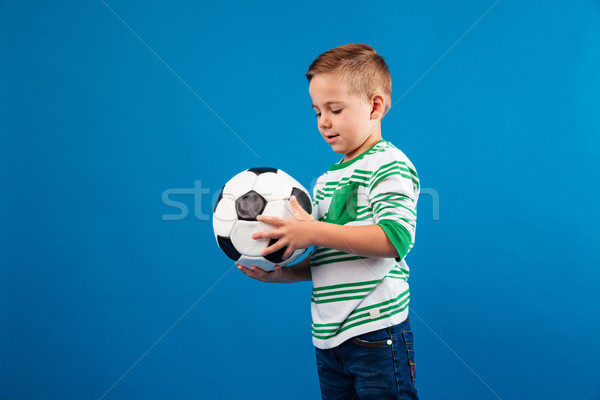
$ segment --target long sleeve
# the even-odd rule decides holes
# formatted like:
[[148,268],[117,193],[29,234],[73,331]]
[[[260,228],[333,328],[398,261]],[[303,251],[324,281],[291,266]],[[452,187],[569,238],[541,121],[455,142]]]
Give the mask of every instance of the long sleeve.
[[413,246],[416,232],[417,202],[420,189],[418,176],[416,170],[404,161],[393,159],[389,159],[373,175],[369,183],[369,202],[373,211],[375,223],[381,226],[396,249],[399,256],[398,260],[403,259]]

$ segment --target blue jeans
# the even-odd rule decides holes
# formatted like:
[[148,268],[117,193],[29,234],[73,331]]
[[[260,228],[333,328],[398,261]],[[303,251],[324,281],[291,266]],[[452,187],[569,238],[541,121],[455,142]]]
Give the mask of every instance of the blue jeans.
[[360,335],[347,340],[336,347],[324,350],[316,348],[317,367],[323,400],[351,400],[418,399],[415,387],[415,369],[413,339],[408,317],[404,322],[390,327]]

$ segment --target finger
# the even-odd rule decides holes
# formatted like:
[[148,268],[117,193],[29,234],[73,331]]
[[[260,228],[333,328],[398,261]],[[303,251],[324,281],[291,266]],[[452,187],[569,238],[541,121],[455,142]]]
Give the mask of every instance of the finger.
[[256,266],[252,266],[252,268],[256,275],[258,280],[262,281],[263,282],[275,282],[280,280],[282,272],[281,267],[277,268],[275,268],[271,271],[266,271]]
[[282,233],[278,230],[267,230],[269,231],[265,231],[257,232],[252,234],[252,239],[271,238],[279,238],[281,234]]
[[243,272],[246,275],[252,278],[257,279],[257,277],[255,273],[250,269],[240,264],[236,264],[239,270]]
[[283,259],[286,260],[291,256],[296,249],[290,245],[288,245],[286,250],[282,256]]
[[[298,199],[294,196],[290,196],[290,203],[293,212],[296,217],[309,217],[309,215],[302,207],[297,200]],[[305,219],[307,218],[302,218]]]
[[243,269],[248,269],[245,266],[236,262],[235,261],[235,265],[239,268],[238,269],[242,270]]
[[248,276],[256,280],[258,280],[262,282],[267,282],[270,280],[268,275],[269,273],[260,268],[255,265],[253,265],[249,268],[243,267],[245,268],[241,271],[243,272]]
[[277,281],[281,278],[282,272],[282,267],[279,265],[275,265],[273,271],[272,270],[269,274],[269,276],[272,280]]
[[264,275],[268,273],[261,268],[255,265],[251,265],[251,270],[257,278],[258,279],[262,281],[265,281],[266,275]]
[[264,223],[277,227],[281,226],[283,220],[277,217],[262,215],[262,214],[257,216],[257,220]]
[[249,268],[243,265],[239,264],[236,263],[236,265],[240,271],[241,271],[247,275],[252,276],[250,275],[255,275],[253,271]]
[[285,242],[281,240],[277,240],[274,244],[263,249],[261,252],[262,255],[265,256],[282,248],[286,246]]

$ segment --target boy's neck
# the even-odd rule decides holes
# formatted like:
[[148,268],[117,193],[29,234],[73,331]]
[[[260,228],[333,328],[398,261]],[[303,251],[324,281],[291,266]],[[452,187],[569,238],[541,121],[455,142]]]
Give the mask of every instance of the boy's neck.
[[358,147],[352,151],[344,155],[343,163],[349,161],[358,156],[373,146],[382,139],[381,131],[379,130],[374,132]]

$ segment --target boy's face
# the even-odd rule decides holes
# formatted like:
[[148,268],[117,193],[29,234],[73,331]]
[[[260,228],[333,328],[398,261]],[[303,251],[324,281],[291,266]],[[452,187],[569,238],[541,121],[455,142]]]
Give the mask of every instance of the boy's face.
[[318,121],[318,128],[327,143],[331,145],[333,151],[344,154],[346,161],[358,155],[381,139],[380,119],[381,113],[374,110],[372,101],[365,101],[348,91],[345,85],[333,75],[329,73],[321,73],[312,77],[309,87],[309,92]]

